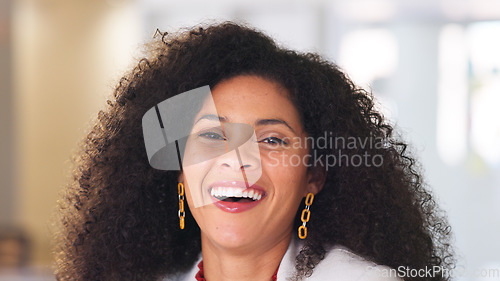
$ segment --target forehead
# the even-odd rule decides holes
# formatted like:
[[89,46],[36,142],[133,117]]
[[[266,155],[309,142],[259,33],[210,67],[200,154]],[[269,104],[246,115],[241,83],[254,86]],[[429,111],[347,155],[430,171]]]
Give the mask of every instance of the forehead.
[[288,99],[289,94],[287,90],[279,83],[259,76],[251,75],[241,75],[220,82],[213,87],[212,93],[219,96],[226,95],[234,97],[248,95],[254,95],[258,98],[268,96],[272,96],[276,95]]
[[289,94],[287,90],[278,83],[261,77],[247,75],[249,76],[238,76],[221,82],[212,89],[212,96],[219,115],[232,119],[244,118],[251,119],[274,118],[278,117],[294,123],[301,127],[299,114],[296,108],[289,98]]

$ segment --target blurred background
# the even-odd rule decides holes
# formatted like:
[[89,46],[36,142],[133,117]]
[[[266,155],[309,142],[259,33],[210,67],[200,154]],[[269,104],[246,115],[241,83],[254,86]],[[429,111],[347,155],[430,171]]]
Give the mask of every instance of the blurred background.
[[0,0],[0,273],[0,280],[51,280],[51,220],[59,194],[69,179],[71,155],[117,83],[121,75],[141,57],[141,45],[153,37],[156,29],[171,32],[203,22],[230,20],[246,22],[266,32],[283,45],[296,50],[317,52],[340,65],[358,84],[373,90],[381,109],[412,144],[412,148],[424,167],[426,180],[435,193],[453,228],[461,272],[455,280],[500,280],[500,36],[500,0],[331,0],[296,1],[290,0],[256,0],[244,2],[225,0],[197,0],[175,1],[153,0]]

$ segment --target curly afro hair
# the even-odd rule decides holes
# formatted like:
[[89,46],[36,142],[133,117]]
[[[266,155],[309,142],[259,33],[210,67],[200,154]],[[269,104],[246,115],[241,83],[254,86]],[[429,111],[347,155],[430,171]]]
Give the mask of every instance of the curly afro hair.
[[[396,268],[400,266],[415,269],[437,266],[451,269],[454,263],[450,227],[424,183],[414,158],[408,153],[407,145],[393,133],[393,129],[375,109],[371,94],[355,86],[336,65],[312,53],[300,53],[277,46],[271,38],[249,27],[227,22],[170,34],[160,32],[148,46],[146,58],[141,59],[136,67],[121,79],[106,110],[99,112],[96,124],[88,134],[75,158],[74,176],[65,193],[60,205],[61,225],[57,239],[57,261],[56,274],[58,280],[154,280],[188,270],[195,262],[201,250],[200,231],[188,208],[186,212],[186,228],[180,231],[178,224],[177,172],[155,170],[149,165],[143,140],[141,120],[146,111],[169,97],[205,85],[212,87],[221,81],[240,75],[255,75],[283,85],[300,113],[304,128],[310,137],[319,138],[327,132],[338,138],[379,138],[384,141],[382,147],[314,147],[316,155],[381,155],[384,159],[380,166],[366,165],[356,166],[339,163],[327,170],[325,188],[315,197],[314,214],[308,224],[309,234],[300,253],[296,258],[297,279],[311,275],[314,268],[323,258],[329,246],[339,244],[374,262]],[[443,274],[421,279],[429,280],[447,280],[448,276]],[[300,219],[303,201],[297,212],[297,227]],[[417,277],[407,280],[422,280]]]

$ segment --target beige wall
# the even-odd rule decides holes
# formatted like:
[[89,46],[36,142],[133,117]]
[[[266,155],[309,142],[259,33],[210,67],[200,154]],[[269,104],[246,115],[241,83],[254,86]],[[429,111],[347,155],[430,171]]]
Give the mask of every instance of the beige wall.
[[12,220],[13,210],[14,206],[12,201],[13,195],[13,170],[12,168],[14,159],[12,151],[13,140],[12,131],[13,133],[12,114],[11,75],[10,68],[11,70],[10,25],[10,12],[11,0],[0,0],[0,157],[0,225],[10,224]]
[[49,224],[60,191],[67,181],[70,169],[70,155],[89,126],[90,119],[94,117],[99,109],[104,108],[106,97],[111,94],[113,88],[120,75],[131,62],[133,51],[138,47],[140,28],[138,12],[132,1],[106,1],[29,0],[16,1],[12,15],[13,37],[13,78],[15,134],[16,145],[15,156],[17,160],[15,179],[17,186],[15,190],[15,219],[28,233],[34,240],[34,262],[38,264],[46,264],[51,262]]

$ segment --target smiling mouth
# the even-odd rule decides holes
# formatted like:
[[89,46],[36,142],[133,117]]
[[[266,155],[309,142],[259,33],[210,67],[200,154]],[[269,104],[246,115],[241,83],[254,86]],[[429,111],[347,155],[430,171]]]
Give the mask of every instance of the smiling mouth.
[[251,188],[229,187],[212,187],[209,191],[210,195],[216,199],[222,201],[227,202],[250,203],[260,201],[265,194],[263,191]]

